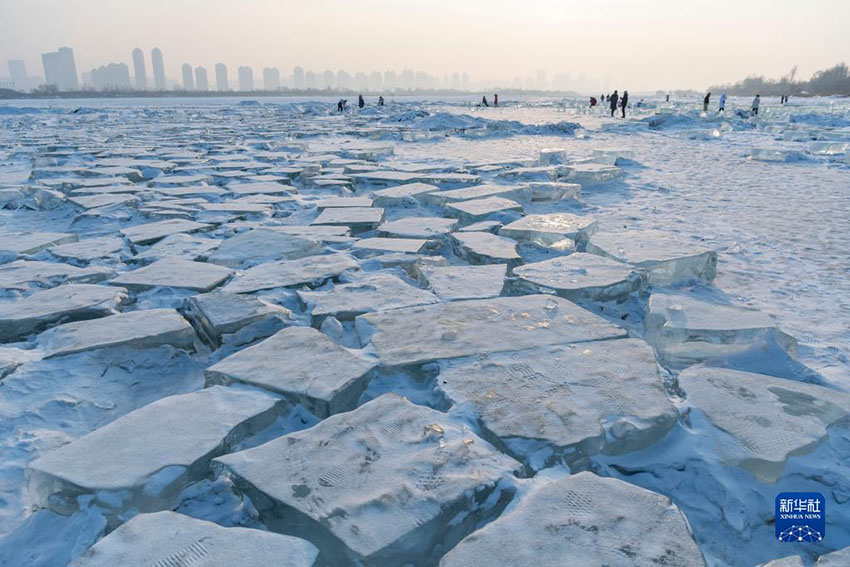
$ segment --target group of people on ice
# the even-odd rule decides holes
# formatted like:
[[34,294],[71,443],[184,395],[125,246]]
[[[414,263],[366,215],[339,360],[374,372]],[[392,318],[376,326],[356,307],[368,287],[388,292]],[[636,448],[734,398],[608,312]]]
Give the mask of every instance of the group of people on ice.
[[618,108],[621,110],[623,119],[626,115],[626,110],[629,100],[628,90],[623,92],[622,96],[619,95],[618,90],[615,90],[613,94],[607,95],[602,94],[598,102],[595,96],[590,96],[590,107],[593,108],[602,103],[608,103],[612,118],[614,116]]
[[[756,94],[751,105],[751,115],[758,115],[761,100],[760,98],[760,94]],[[719,100],[718,113],[726,111],[726,103],[727,97],[726,93],[722,93]],[[710,105],[711,92],[707,92],[703,100],[703,111],[708,113],[709,103]],[[784,104],[787,100],[787,96],[781,96],[781,104]]]
[[[344,112],[347,107],[347,99],[339,99],[337,106],[337,112]],[[366,105],[364,98],[361,93],[358,97],[358,107],[362,109]],[[385,106],[385,101],[383,96],[378,96],[378,106]]]

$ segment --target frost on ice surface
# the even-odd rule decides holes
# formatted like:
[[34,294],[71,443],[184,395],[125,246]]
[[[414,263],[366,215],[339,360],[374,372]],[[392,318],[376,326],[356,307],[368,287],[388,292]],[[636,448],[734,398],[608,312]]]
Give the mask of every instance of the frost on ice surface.
[[556,480],[541,481],[499,518],[466,538],[440,561],[440,567],[463,567],[471,565],[522,565],[594,567],[609,565],[640,567],[651,565],[668,565],[680,567],[697,567],[705,565],[705,560],[693,538],[688,523],[679,509],[667,497],[618,480],[599,477],[588,471]]
[[398,565],[427,558],[436,542],[457,541],[469,533],[478,521],[494,516],[505,503],[490,497],[502,478],[518,469],[520,465],[438,411],[415,405],[394,394],[383,395],[353,411],[332,416],[309,429],[284,436],[259,447],[217,458],[215,462],[250,498],[271,530],[303,537],[316,544],[332,564],[347,564],[361,559],[373,565]]
[[318,548],[302,539],[246,528],[224,528],[213,523],[195,519],[169,511],[140,514],[108,535],[73,563],[71,567],[112,567],[137,565],[170,567],[197,564],[206,567],[233,567],[237,565],[284,565],[292,567],[311,567],[317,558]]
[[715,428],[719,450],[728,462],[749,471],[762,482],[776,482],[790,457],[809,452],[826,437],[828,426],[850,415],[850,395],[819,386],[759,374],[726,369],[695,366],[683,371],[679,376],[679,384],[685,393],[687,407],[705,415]]
[[372,344],[382,364],[394,366],[406,365],[479,354],[565,343],[578,343],[626,336],[626,331],[566,300],[544,295],[531,295],[519,297],[461,301],[361,315],[356,320],[356,328],[361,344]]
[[549,448],[553,456],[575,464],[598,452],[613,454],[633,451],[649,446],[667,433],[677,419],[677,412],[665,394],[652,349],[641,340],[625,339],[533,348],[526,350],[493,354],[443,363],[438,379],[438,389],[461,411],[471,411],[478,419],[486,438],[523,461],[532,456],[526,452]]
[[184,486],[204,476],[210,459],[225,452],[243,437],[273,421],[279,400],[261,393],[216,387],[195,392],[164,398],[126,415],[33,461],[28,468],[30,489],[44,506],[48,506],[60,513],[70,513],[78,504],[78,497],[87,494],[94,495],[97,503],[117,515],[132,507],[140,511],[157,511],[166,508]]
[[[225,383],[240,382],[260,387],[286,396],[294,403],[300,403],[322,417],[341,411],[352,409],[356,404],[375,362],[339,345],[317,330],[306,327],[292,327],[283,330],[263,341],[234,354],[211,366],[205,372],[208,383]],[[280,365],[285,360],[285,367]]]

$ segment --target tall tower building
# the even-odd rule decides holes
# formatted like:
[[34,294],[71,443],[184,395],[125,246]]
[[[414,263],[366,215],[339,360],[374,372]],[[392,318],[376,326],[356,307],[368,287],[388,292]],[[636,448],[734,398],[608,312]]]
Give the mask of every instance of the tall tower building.
[[303,68],[299,67],[295,67],[293,71],[293,85],[295,89],[302,90],[305,88],[305,81],[304,72]]
[[155,47],[151,52],[152,65],[154,76],[154,85],[156,90],[161,91],[166,89],[166,78],[164,70],[164,66],[162,53],[160,49]]
[[206,69],[203,67],[199,66],[195,68],[195,84],[196,90],[205,92],[209,90],[208,77]]
[[182,66],[182,77],[183,79],[182,84],[183,90],[193,91],[195,88],[193,76],[193,69],[191,65],[185,62]]
[[276,91],[280,89],[280,71],[276,68],[263,68],[263,85],[265,90],[272,91]]
[[245,92],[254,90],[253,81],[253,72],[250,66],[240,66],[238,69],[239,90]]
[[216,90],[220,92],[224,92],[228,90],[228,80],[227,67],[222,63],[218,63],[215,65],[216,85]]
[[143,51],[139,48],[135,48],[132,53],[134,72],[134,80],[135,88],[140,91],[147,90],[147,81],[146,68]]
[[63,91],[70,91],[79,90],[79,83],[72,49],[67,47],[63,47],[54,52],[47,53],[42,55],[42,59],[44,67],[46,84],[56,86]]
[[9,60],[8,63],[9,74],[11,79],[15,84],[15,89],[19,91],[27,89],[29,85],[29,81],[26,69],[26,63],[22,60]]

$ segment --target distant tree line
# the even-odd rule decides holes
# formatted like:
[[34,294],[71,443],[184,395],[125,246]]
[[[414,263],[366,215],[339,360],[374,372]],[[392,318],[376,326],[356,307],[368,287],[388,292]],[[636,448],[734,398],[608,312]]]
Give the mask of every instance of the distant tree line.
[[725,92],[731,95],[750,95],[759,94],[767,96],[793,95],[798,96],[818,96],[837,95],[850,96],[850,69],[844,62],[827,69],[816,72],[808,81],[796,80],[797,66],[793,67],[788,74],[778,79],[771,79],[758,76],[751,76],[737,83],[726,85],[712,86],[710,92]]

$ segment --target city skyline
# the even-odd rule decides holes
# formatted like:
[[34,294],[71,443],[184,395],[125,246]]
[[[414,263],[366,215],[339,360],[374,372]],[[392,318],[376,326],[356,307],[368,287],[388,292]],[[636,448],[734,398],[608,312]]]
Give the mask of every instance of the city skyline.
[[[535,77],[517,77],[505,84],[480,82],[476,84],[470,80],[468,73],[459,71],[441,77],[413,69],[350,72],[345,69],[316,71],[296,65],[290,75],[281,75],[279,67],[263,67],[261,82],[255,80],[253,66],[241,65],[236,69],[236,83],[229,82],[227,66],[219,61],[214,67],[216,75],[215,91],[235,90],[242,91],[293,89],[298,90],[336,90],[393,91],[398,90],[435,89],[467,91],[473,88],[488,88],[495,87],[534,90],[578,90],[589,87],[595,92],[601,85],[593,85],[582,76],[573,81],[568,75],[556,74],[550,83],[547,71],[538,69]],[[143,49],[137,46],[130,52],[133,74],[129,73],[130,65],[123,62],[110,62],[77,75],[74,51],[68,47],[60,47],[57,51],[42,54],[45,76],[39,84],[39,77],[27,75],[25,62],[21,60],[8,60],[11,81],[27,85],[23,90],[27,90],[39,85],[55,85],[60,91],[97,90],[210,91],[206,68],[200,65],[194,66],[187,62],[180,65],[178,78],[170,78],[165,70],[165,57],[161,49],[154,47],[150,50],[151,76],[147,74],[147,60]]]
[[611,0],[603,5],[576,1],[532,0],[519,4],[505,0],[437,0],[424,11],[417,3],[378,0],[365,4],[331,0],[316,3],[249,0],[237,4],[216,0],[149,0],[143,2],[31,0],[5,3],[0,24],[0,61],[23,60],[33,73],[40,73],[39,55],[57,46],[71,46],[76,52],[78,70],[90,70],[113,61],[131,64],[126,55],[134,47],[158,47],[166,54],[164,69],[169,78],[179,79],[183,62],[211,69],[219,61],[229,67],[233,76],[240,65],[252,66],[257,82],[262,68],[278,67],[288,76],[296,65],[323,75],[324,71],[346,69],[349,73],[412,69],[440,77],[466,70],[472,83],[513,84],[516,77],[536,79],[537,70],[546,70],[551,81],[556,75],[580,77],[636,91],[688,88],[697,89],[741,79],[752,74],[778,78],[796,65],[801,77],[844,60],[850,52],[850,34],[845,33],[850,4],[843,0],[823,0],[816,9],[804,10],[793,0],[714,1],[711,6],[667,0],[651,0],[638,4],[624,0]]

